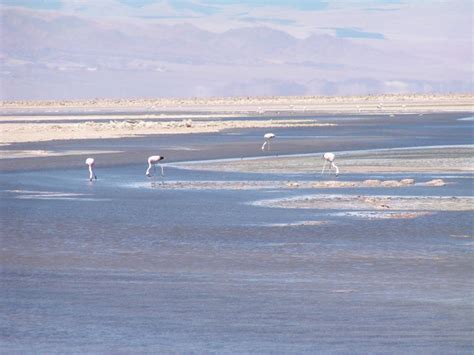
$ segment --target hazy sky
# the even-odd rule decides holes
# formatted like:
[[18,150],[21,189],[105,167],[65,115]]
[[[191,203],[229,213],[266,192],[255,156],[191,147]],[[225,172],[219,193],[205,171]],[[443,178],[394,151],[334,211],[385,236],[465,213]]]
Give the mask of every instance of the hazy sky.
[[127,21],[140,24],[153,23],[167,24],[190,23],[208,31],[222,32],[231,28],[258,26],[266,26],[285,31],[296,37],[303,38],[315,33],[326,33],[342,38],[350,38],[369,41],[376,46],[385,46],[384,40],[390,40],[391,48],[416,49],[440,51],[440,44],[463,55],[472,55],[473,11],[473,0],[430,1],[426,0],[284,0],[0,0],[1,4],[7,7],[25,8],[37,11],[49,11],[99,19],[104,22],[113,21]]
[[352,0],[348,1],[320,0],[0,0],[1,5],[28,8],[36,10],[54,10],[63,13],[95,17],[106,19],[119,18],[138,21],[188,22],[200,25],[206,29],[218,31],[234,26],[245,24],[265,24],[281,28],[296,35],[303,36],[315,31],[331,31],[338,36],[359,38],[380,39],[387,37],[394,39],[409,36],[419,37],[423,36],[435,38],[440,35],[448,36],[454,40],[470,38],[472,27],[472,10],[473,2],[469,0],[432,1],[416,0]]
[[[95,25],[90,28],[98,33],[106,29],[114,29],[139,41],[159,25],[189,24],[206,31],[220,33],[233,29],[265,27],[285,32],[296,38],[303,40],[313,35],[330,35],[336,47],[338,39],[346,40],[344,46],[351,44],[364,46],[379,51],[394,59],[384,70],[384,78],[395,80],[431,80],[439,82],[460,81],[464,87],[472,85],[473,67],[473,0],[430,1],[426,0],[223,0],[0,0],[0,13],[4,16],[15,13],[32,20],[26,30],[21,25],[8,27],[9,35],[14,40],[9,45],[6,57],[9,67],[4,71],[11,79],[20,72],[20,68],[29,68],[36,59],[25,54],[27,48],[22,51],[16,48],[14,38],[18,37],[18,44],[27,43],[37,22],[34,18],[49,19],[60,17],[67,30],[77,17],[93,21]],[[368,64],[360,72],[360,78],[383,80]],[[63,64],[54,63],[43,56],[37,60],[37,64],[50,69],[54,67],[62,68]],[[321,79],[332,80],[328,70],[328,76],[320,75]],[[338,58],[331,58],[329,50],[327,59],[328,63]],[[92,66],[78,61],[77,66]],[[96,73],[106,69],[99,65]],[[331,73],[344,76],[343,71]],[[201,69],[196,65],[193,70],[197,72]],[[53,42],[56,38],[47,33]],[[309,74],[313,75],[310,68],[306,68]],[[299,58],[293,58],[292,62],[298,62]],[[357,71],[357,62],[352,70]],[[29,87],[26,79],[24,87]]]

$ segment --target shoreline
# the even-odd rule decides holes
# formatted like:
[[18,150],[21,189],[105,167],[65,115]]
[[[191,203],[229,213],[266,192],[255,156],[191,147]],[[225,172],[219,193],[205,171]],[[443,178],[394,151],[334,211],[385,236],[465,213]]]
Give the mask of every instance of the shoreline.
[[[343,115],[360,116],[377,116],[384,121],[414,115],[423,119],[423,115],[434,113],[465,113],[469,115],[473,112],[474,102],[474,94],[451,94],[449,95],[389,95],[330,97],[281,97],[182,99],[81,100],[57,101],[0,101],[0,125],[1,131],[0,160],[50,156],[46,149],[15,149],[14,144],[60,141],[93,140],[190,134],[215,133],[235,129],[268,129],[312,127],[338,127],[337,119]],[[325,114],[333,116],[334,120],[319,120],[311,115]],[[69,152],[55,152],[55,156],[63,155],[67,156]]]
[[351,212],[364,211],[374,211],[407,212],[411,211],[416,212],[431,212],[454,211],[461,212],[474,210],[474,197],[468,196],[415,196],[377,195],[356,195],[346,194],[342,195],[336,194],[322,194],[314,195],[314,194],[288,198],[266,199],[255,202],[254,205],[272,208],[284,208],[303,209],[326,210],[351,211]]
[[65,123],[37,123],[33,122],[27,123],[2,123],[3,119],[0,119],[0,125],[3,135],[2,140],[4,144],[40,142],[58,140],[77,140],[123,138],[152,135],[215,133],[227,129],[258,128],[283,128],[306,127],[325,127],[338,126],[333,123],[321,123],[315,119],[275,120],[231,120],[223,121],[217,120],[198,122],[190,120],[155,122],[148,122],[144,120],[135,120],[99,122],[87,121],[78,123],[73,121]]
[[351,112],[360,112],[359,109],[379,112],[390,109],[403,110],[414,109],[421,110],[440,109],[462,111],[472,111],[474,102],[474,94],[469,93],[461,94],[395,94],[348,96],[292,96],[270,97],[230,97],[151,99],[101,99],[79,100],[52,100],[36,101],[32,100],[0,101],[0,111],[7,109],[45,108],[50,109],[93,108],[100,109],[123,108],[134,108],[163,110],[170,111],[195,110],[199,112],[232,111],[264,111],[274,109],[291,111],[297,109],[318,112],[341,110]]
[[[344,167],[344,173],[355,174],[371,173],[376,174],[428,174],[465,173],[470,174],[474,172],[474,145],[441,145],[439,146],[418,146],[398,148],[390,148],[355,150],[338,152],[337,163]],[[186,162],[178,162],[170,165],[182,169],[227,172],[249,173],[254,172],[272,174],[279,174],[288,172],[302,174],[315,174],[315,162],[322,166],[321,153],[308,153],[306,154],[287,154],[289,155],[251,157],[244,159],[222,159]]]

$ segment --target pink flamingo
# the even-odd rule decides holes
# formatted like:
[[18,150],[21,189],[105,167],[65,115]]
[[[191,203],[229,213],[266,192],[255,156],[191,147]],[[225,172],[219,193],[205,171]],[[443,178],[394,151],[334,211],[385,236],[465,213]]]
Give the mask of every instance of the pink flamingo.
[[274,138],[275,136],[275,134],[271,133],[266,133],[264,136],[265,141],[261,147],[262,151],[264,151],[266,146],[268,147],[267,150],[270,151],[270,140]]
[[89,181],[92,181],[93,179],[97,180],[97,177],[94,171],[95,160],[92,158],[87,158],[85,162],[89,169]]
[[[160,163],[160,161],[164,159],[164,157],[162,156],[157,155],[155,156],[150,156],[148,159],[148,168],[146,172],[146,176],[151,177],[151,170],[153,166],[154,172],[156,172],[156,165]],[[164,174],[163,167],[164,166],[160,165],[161,171],[161,175],[163,178]]]
[[330,165],[330,168],[328,169],[335,168],[336,170],[336,177],[337,177],[339,173],[339,169],[338,168],[334,162],[335,158],[335,154],[333,153],[324,153],[323,158],[325,160],[321,174],[322,176],[324,172],[326,165],[329,161]]

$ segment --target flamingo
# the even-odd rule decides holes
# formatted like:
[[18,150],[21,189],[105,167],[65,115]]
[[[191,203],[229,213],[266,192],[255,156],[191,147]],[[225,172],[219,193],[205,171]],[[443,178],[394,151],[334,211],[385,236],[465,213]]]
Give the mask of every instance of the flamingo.
[[[151,177],[151,170],[153,166],[155,173],[156,171],[156,165],[160,163],[160,161],[164,159],[164,157],[162,156],[157,155],[155,156],[150,156],[148,159],[148,168],[146,172],[146,176]],[[164,174],[163,167],[164,166],[160,165],[161,169],[161,175],[163,178]]]
[[86,166],[87,164],[89,168],[89,181],[92,181],[93,179],[97,180],[97,176],[95,175],[94,168],[95,160],[92,158],[87,158],[85,162]]
[[324,165],[322,170],[321,175],[323,175],[326,165],[329,161],[330,165],[330,167],[329,170],[332,167],[336,169],[336,177],[337,177],[339,173],[339,169],[338,168],[334,162],[335,158],[335,154],[333,153],[324,153],[323,158],[325,160]]
[[270,151],[270,140],[274,138],[275,136],[275,134],[271,133],[266,133],[264,136],[265,141],[262,146],[262,151],[264,151],[266,146],[268,145],[268,146],[267,150]]

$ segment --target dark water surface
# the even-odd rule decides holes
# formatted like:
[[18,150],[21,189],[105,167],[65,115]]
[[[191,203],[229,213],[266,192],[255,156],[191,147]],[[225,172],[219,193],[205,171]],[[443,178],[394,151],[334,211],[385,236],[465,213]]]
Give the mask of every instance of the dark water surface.
[[[1,185],[1,308],[0,329],[2,353],[170,352],[181,353],[307,353],[324,352],[359,353],[470,353],[474,352],[473,218],[473,212],[440,212],[414,219],[372,220],[337,216],[335,211],[269,208],[252,205],[257,200],[304,195],[318,190],[174,190],[160,187],[160,179],[149,181],[144,177],[146,156],[163,151],[170,161],[257,156],[263,130],[238,130],[216,134],[156,137],[80,142],[56,142],[16,145],[29,149],[118,149],[125,153],[96,156],[99,181],[89,184],[83,157],[31,159],[2,162]],[[348,120],[336,128],[275,129],[278,139],[273,146],[276,154],[435,145],[472,144],[472,122],[456,120],[463,115],[433,115],[421,120],[415,118]],[[319,190],[324,193],[473,196],[472,175],[455,173],[445,179],[453,183],[436,189],[426,187]],[[165,181],[250,180],[287,180],[289,175],[193,171],[167,167]],[[292,180],[320,179],[318,176],[290,174]],[[342,180],[367,179],[370,175],[341,176]],[[306,221],[325,221],[320,225],[293,225]],[[418,174],[416,180],[428,180],[437,176]]]

